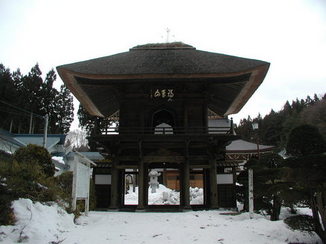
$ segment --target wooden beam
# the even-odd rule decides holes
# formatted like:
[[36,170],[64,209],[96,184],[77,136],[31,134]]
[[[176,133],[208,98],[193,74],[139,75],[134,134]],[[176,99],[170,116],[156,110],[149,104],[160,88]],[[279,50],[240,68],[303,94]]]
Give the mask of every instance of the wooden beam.
[[118,169],[138,169],[139,168],[138,165],[119,165],[115,167]]
[[201,168],[206,169],[210,168],[210,165],[205,165],[199,164],[201,165],[196,164],[198,165],[190,165],[190,167],[191,169],[196,168]]
[[145,156],[144,158],[144,162],[147,163],[180,163],[184,163],[185,161],[185,157],[183,156]]

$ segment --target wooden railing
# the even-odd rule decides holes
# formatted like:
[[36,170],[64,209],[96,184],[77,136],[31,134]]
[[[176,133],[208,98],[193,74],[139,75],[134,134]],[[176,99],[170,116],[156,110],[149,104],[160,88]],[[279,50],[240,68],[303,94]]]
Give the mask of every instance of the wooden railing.
[[188,135],[193,134],[197,135],[218,134],[234,134],[233,122],[232,118],[230,119],[219,119],[216,123],[220,126],[195,127],[179,127],[163,126],[149,127],[132,127],[116,126],[108,121],[107,120],[107,125],[104,120],[101,125],[102,129],[97,131],[97,135],[158,135],[156,136],[165,135]]
[[231,119],[229,125],[230,126],[200,127],[158,127],[152,128],[154,127],[123,127],[109,126],[99,132],[102,135],[158,135],[156,136],[165,135],[186,135],[193,134],[197,135],[210,134],[233,134],[233,123]]
[[161,127],[157,128],[139,127],[109,127],[101,131],[101,135],[116,135],[120,134],[129,135],[127,134],[133,135],[137,134],[138,135],[151,135],[149,134],[156,135],[169,135],[192,134],[231,134],[233,130],[232,129],[231,127],[193,127],[187,128],[177,127],[171,128],[173,127]]

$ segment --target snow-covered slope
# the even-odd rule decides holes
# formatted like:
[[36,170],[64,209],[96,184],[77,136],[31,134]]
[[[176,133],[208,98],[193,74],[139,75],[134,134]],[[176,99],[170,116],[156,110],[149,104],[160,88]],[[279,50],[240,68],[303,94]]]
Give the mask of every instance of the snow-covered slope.
[[38,202],[34,203],[28,199],[19,199],[12,204],[17,222],[15,226],[0,226],[0,242],[7,243],[16,243],[20,242],[35,243],[54,243],[60,240],[65,233],[70,231],[75,227],[73,214],[67,214],[67,212],[56,204],[45,205]]
[[249,243],[260,244],[302,243],[311,244],[322,243],[317,236],[288,229],[282,221],[271,221],[260,215],[254,215],[254,219],[249,219],[248,213],[233,215],[226,211],[194,211],[174,213],[120,212],[90,212],[89,217],[82,216],[78,220],[78,225],[73,224],[73,216],[67,214],[55,204],[51,206],[46,206],[39,203],[33,203],[27,199],[21,199],[13,203],[18,222],[16,226],[0,226],[0,237],[3,243],[15,243],[19,241],[36,244],[54,243],[79,244],[146,244],[186,243],[227,244]]

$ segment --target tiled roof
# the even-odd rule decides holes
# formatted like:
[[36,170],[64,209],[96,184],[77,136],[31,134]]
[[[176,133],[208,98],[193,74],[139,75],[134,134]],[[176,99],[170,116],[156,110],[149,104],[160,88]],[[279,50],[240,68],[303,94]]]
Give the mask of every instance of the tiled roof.
[[[257,150],[257,145],[256,143],[252,143],[241,139],[236,140],[232,141],[232,143],[226,147],[226,153],[238,152],[239,153],[243,152],[245,153],[252,152],[256,152]],[[262,151],[271,151],[275,148],[274,146],[266,145],[259,145],[259,150]]]

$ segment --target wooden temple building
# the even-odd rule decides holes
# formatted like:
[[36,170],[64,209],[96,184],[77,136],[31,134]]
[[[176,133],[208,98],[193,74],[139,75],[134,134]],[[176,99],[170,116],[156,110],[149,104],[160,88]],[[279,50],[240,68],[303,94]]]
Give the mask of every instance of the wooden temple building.
[[[149,209],[157,207],[148,203],[148,174],[151,169],[158,169],[165,173],[165,180],[174,179],[174,188],[180,192],[180,201],[176,206],[166,205],[159,207],[183,209],[196,208],[190,202],[190,187],[201,186],[204,191],[204,199],[201,205],[206,208],[235,207],[234,186],[234,165],[225,162],[225,147],[235,138],[232,121],[228,119],[228,115],[238,113],[262,82],[269,68],[269,63],[262,61],[197,50],[192,46],[182,43],[143,44],[132,48],[127,52],[105,57],[64,65],[57,67],[59,75],[70,90],[91,115],[102,117],[114,117],[117,122],[116,127],[108,127],[89,139],[97,143],[99,151],[107,158],[94,169],[94,177],[98,203],[98,207],[116,209],[132,208],[137,209]],[[125,204],[124,199],[127,175],[136,176],[138,189],[137,203],[131,206]]]

